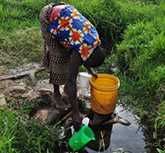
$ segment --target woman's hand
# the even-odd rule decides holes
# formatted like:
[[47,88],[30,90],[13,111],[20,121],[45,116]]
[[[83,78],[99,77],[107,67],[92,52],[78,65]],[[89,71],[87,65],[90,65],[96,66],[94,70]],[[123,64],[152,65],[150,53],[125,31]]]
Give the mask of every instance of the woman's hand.
[[91,70],[93,69],[89,68],[91,67],[85,66],[90,74],[96,79],[98,77],[96,73]]

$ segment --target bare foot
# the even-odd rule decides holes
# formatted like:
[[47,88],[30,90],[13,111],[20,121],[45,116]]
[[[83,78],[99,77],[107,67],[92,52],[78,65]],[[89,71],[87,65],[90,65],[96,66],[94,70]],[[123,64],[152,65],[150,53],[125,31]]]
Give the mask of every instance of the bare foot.
[[60,112],[56,109],[54,108],[50,108],[50,110],[48,112],[48,116],[47,121],[49,124],[55,122],[59,120],[59,116]]
[[59,110],[68,110],[69,106],[67,106],[62,98],[62,97],[55,96],[57,97],[53,96],[51,98],[51,106],[54,107]]
[[73,115],[72,119],[73,121],[73,125],[76,131],[78,131],[80,129],[82,122],[82,118],[81,118],[79,113],[77,114],[78,113],[73,113],[72,117]]

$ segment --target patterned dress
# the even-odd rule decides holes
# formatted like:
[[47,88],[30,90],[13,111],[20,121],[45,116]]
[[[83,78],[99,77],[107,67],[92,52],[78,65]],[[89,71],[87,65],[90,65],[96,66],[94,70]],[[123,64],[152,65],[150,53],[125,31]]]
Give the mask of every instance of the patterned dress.
[[53,8],[53,4],[49,4],[42,9],[40,15],[41,31],[43,36],[44,42],[44,48],[43,61],[43,65],[47,68],[48,68],[50,75],[50,83],[62,85],[63,84],[65,84],[68,74],[68,70],[69,56],[70,58],[69,52],[70,51],[66,52],[66,49],[58,43],[58,41],[54,38],[53,38],[51,33],[47,31],[47,29],[50,23],[49,18],[51,14]]
[[41,29],[43,35],[44,41],[44,65],[49,68],[50,74],[50,83],[57,84],[65,84],[68,74],[68,64],[71,50],[80,53],[80,55],[83,61],[86,61],[95,50],[100,44],[101,42],[97,31],[93,25],[71,5],[66,5],[56,6],[52,4],[45,6],[42,10],[40,15]]
[[[65,48],[69,48],[80,53],[82,60],[85,61],[88,59],[95,49],[97,47],[100,45],[101,41],[100,41],[98,33],[95,27],[80,13],[79,13],[77,9],[70,5],[64,5],[60,7],[54,7],[54,16],[51,16],[51,23],[48,28],[48,31],[54,35],[58,40]],[[55,11],[58,10],[60,11]]]

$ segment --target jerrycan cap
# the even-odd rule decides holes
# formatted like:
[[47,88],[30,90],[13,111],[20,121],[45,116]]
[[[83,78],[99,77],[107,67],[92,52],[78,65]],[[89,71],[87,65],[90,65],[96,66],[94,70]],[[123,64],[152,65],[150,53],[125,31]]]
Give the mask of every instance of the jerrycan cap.
[[83,117],[82,124],[88,126],[90,121],[91,120],[87,117],[85,117],[84,119]]

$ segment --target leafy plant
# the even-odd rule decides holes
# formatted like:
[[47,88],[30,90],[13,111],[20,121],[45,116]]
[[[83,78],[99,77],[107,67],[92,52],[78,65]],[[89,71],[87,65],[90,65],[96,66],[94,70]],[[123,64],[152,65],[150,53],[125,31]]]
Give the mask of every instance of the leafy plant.
[[59,127],[53,126],[44,125],[37,122],[33,120],[28,120],[23,116],[25,115],[18,114],[9,110],[0,109],[0,152],[3,153],[29,153],[33,152],[38,153],[44,152],[46,151],[50,153],[53,153],[58,146],[59,138]]
[[155,129],[161,128],[165,128],[165,101],[164,101],[159,105],[157,115],[155,122]]
[[14,138],[15,140],[14,132],[15,132],[14,130],[17,125],[17,121],[15,113],[12,112],[7,110],[1,109],[0,110],[0,152],[4,153],[8,152],[6,153],[15,153],[16,150],[13,148]]
[[[165,25],[165,21],[163,17],[164,8],[162,8],[165,4],[161,3],[158,5],[149,4],[149,5],[138,3],[136,7],[139,5],[143,5],[141,9],[135,9],[135,15],[141,15],[137,13],[142,13],[141,16],[144,19],[142,20],[137,16],[137,23],[131,24],[125,30],[123,40],[117,46],[117,50],[116,55],[118,60],[117,61],[118,64],[122,73],[121,76],[123,86],[121,88],[121,100],[132,106],[136,106],[134,108],[138,114],[142,119],[147,117],[151,124],[155,129],[156,146],[158,145],[160,149],[163,145],[162,141],[163,137],[162,135],[164,127],[164,117],[163,112],[165,112],[163,103],[164,99],[165,75],[165,64],[164,60],[165,54],[164,55],[165,45],[165,29],[163,28]],[[152,11],[150,14],[146,12],[150,12],[149,7],[150,7]],[[160,8],[158,12],[156,12],[156,8]],[[132,9],[128,9],[127,13]],[[131,98],[127,98],[130,94]],[[156,106],[160,104],[159,108]],[[131,1],[128,6],[131,5]],[[128,15],[123,15],[126,17]],[[146,10],[142,9],[146,8]],[[128,7],[126,6],[125,9]]]
[[165,150],[157,149],[158,153],[165,153]]

